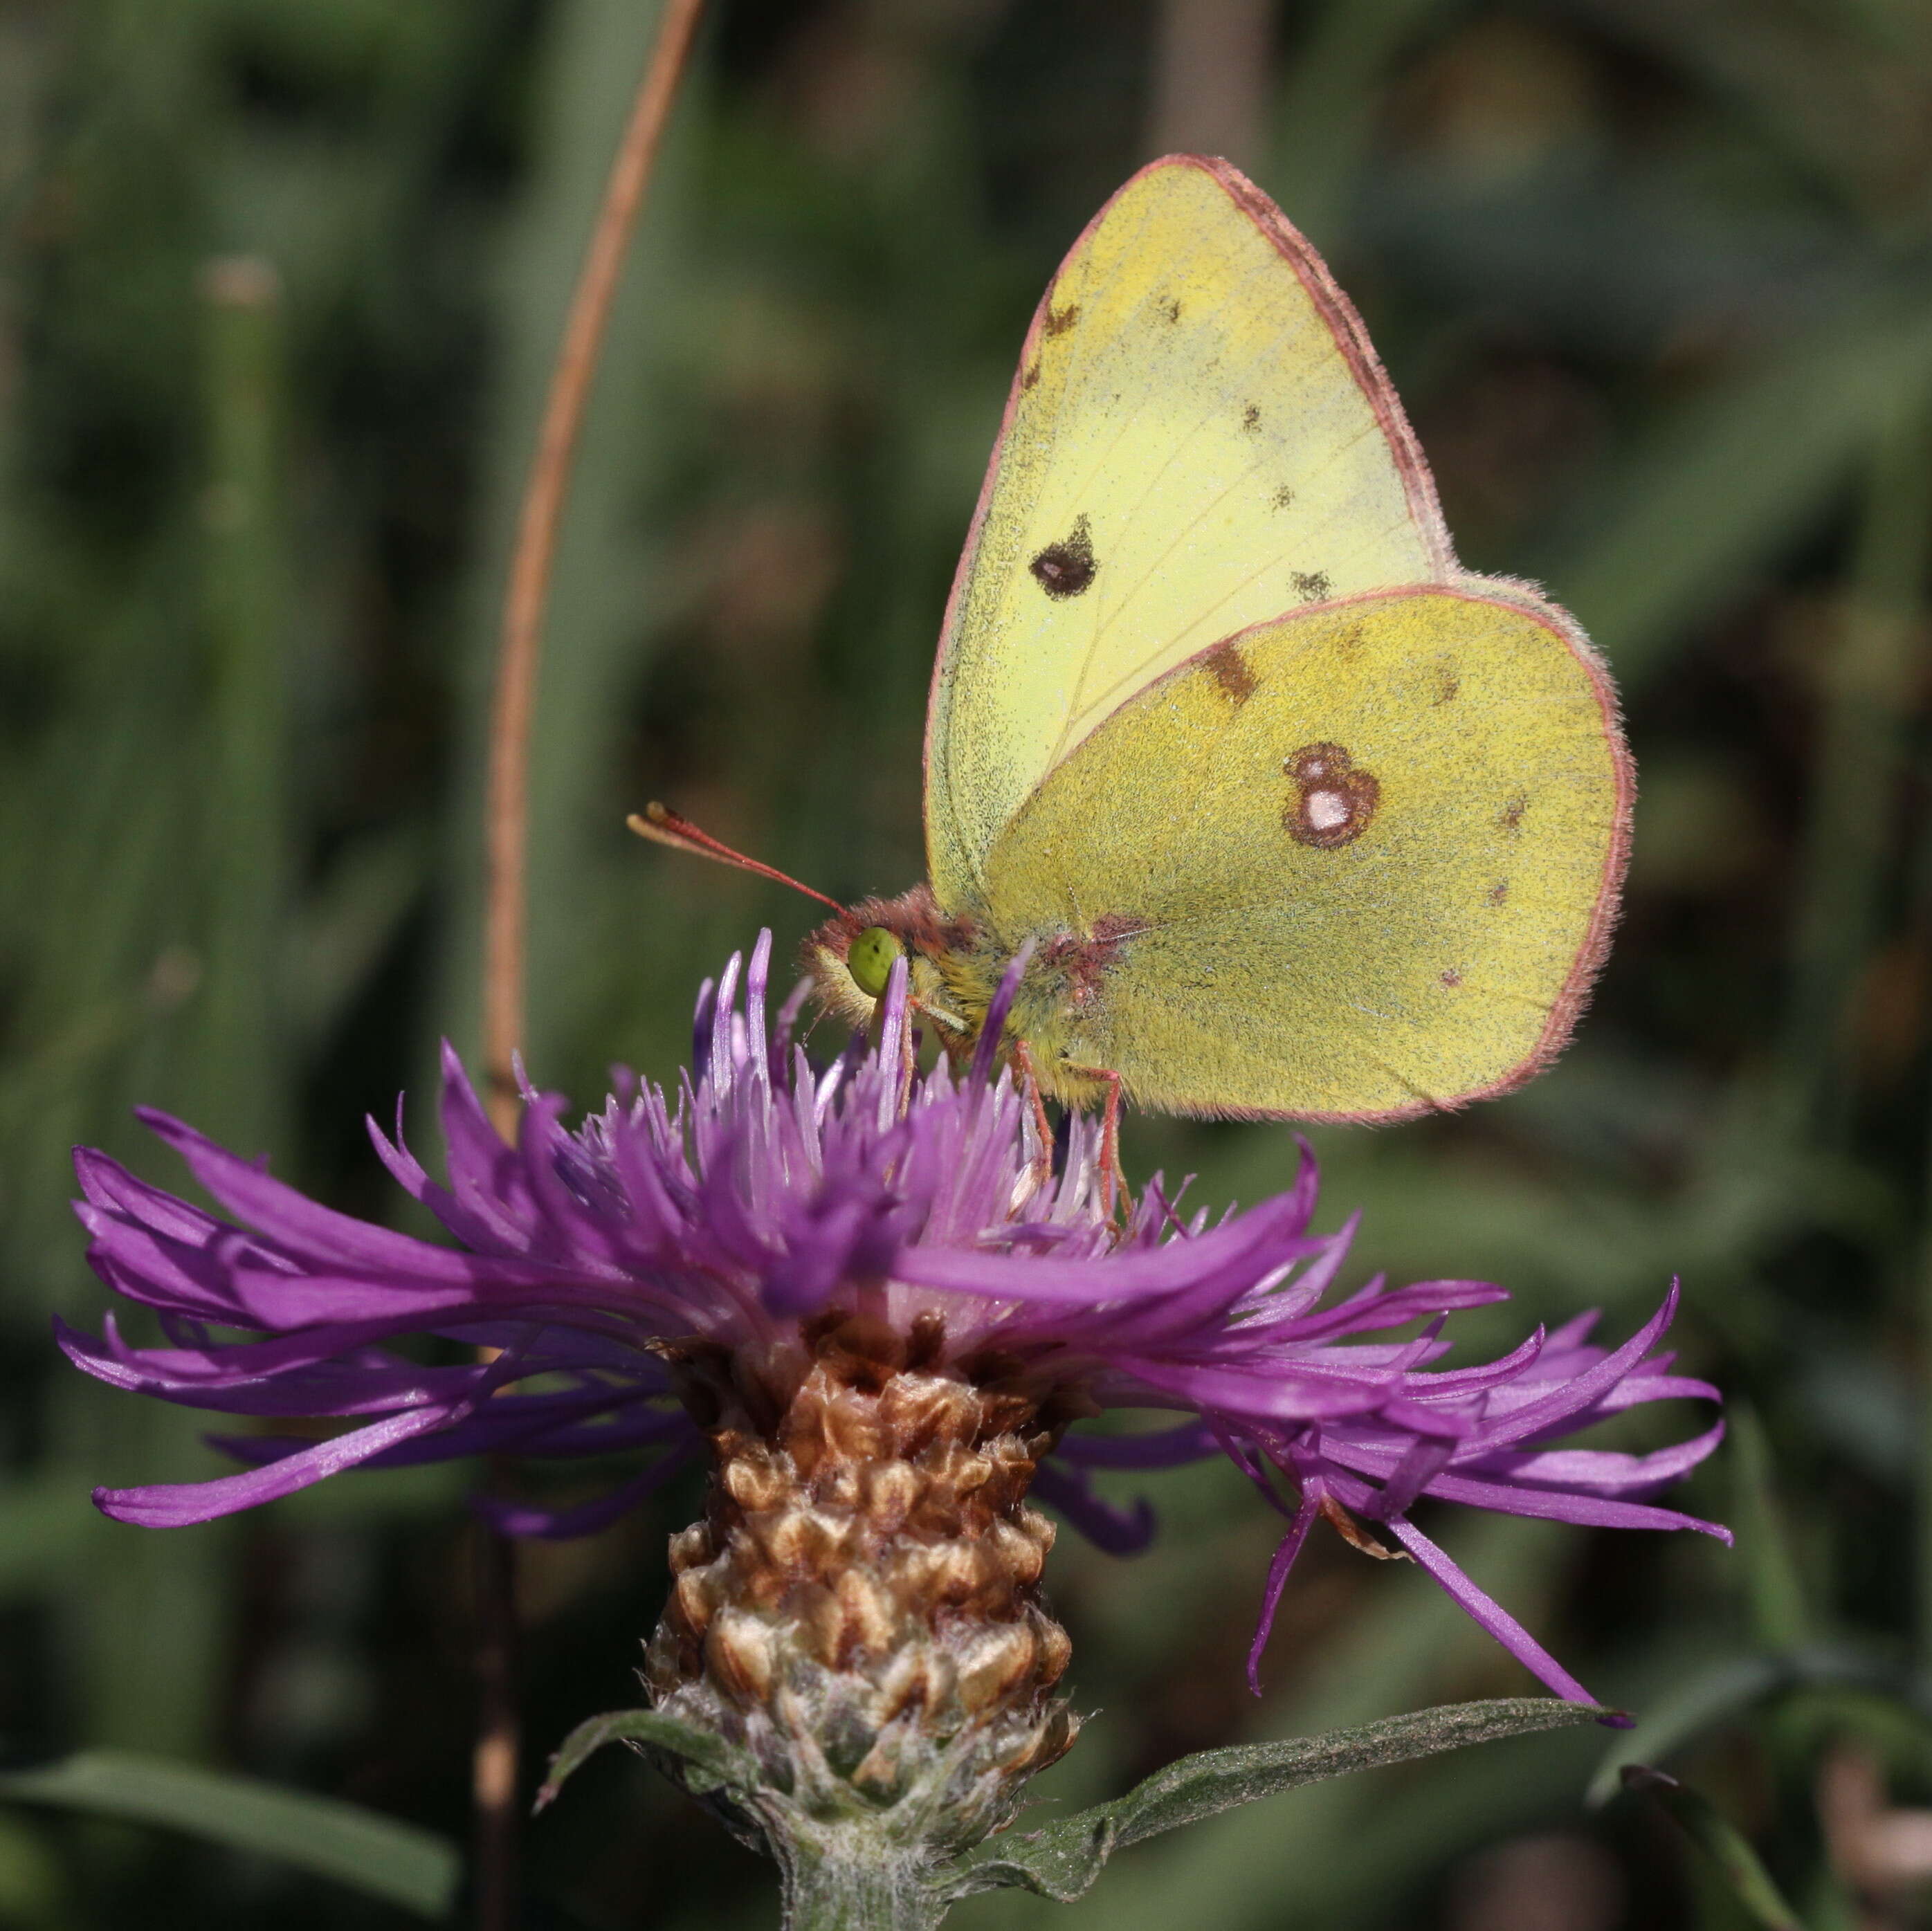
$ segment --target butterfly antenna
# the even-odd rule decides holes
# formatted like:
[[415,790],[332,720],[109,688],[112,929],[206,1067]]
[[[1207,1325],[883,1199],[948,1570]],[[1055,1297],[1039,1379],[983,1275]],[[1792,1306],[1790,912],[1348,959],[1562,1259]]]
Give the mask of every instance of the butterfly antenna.
[[841,913],[845,909],[839,903],[777,869],[748,857],[722,842],[662,803],[652,800],[642,814],[631,814],[626,819],[628,828],[640,837],[669,848],[710,859],[784,885]]

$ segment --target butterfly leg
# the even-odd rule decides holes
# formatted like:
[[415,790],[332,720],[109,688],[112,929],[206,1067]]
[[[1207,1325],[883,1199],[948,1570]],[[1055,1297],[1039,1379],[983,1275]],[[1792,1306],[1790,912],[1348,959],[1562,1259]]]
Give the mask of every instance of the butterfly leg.
[[1051,1179],[1054,1139],[1030,1052],[1024,1041],[1015,1041],[1012,1050],[1013,1060],[1030,1100],[1039,1149],[1034,1164],[1035,1184],[1043,1186]]
[[908,1013],[908,1021],[902,1029],[899,1105],[902,1112],[909,1103],[910,1091],[917,1070],[919,1036],[912,1021],[916,1007]]
[[1118,1073],[1107,1070],[1101,1075],[1108,1088],[1103,1115],[1102,1156],[1105,1209],[1110,1218],[1115,1212],[1117,1198],[1124,1204],[1127,1198],[1119,1159],[1120,1128],[1122,1104],[1122,1083]]
[[1103,1111],[1100,1163],[1106,1213],[1112,1218],[1118,1202],[1124,1202],[1128,1198],[1119,1159],[1120,1127],[1122,1109],[1122,1082],[1120,1075],[1110,1069],[1070,1066],[1067,1071],[1102,1083],[1107,1090]]

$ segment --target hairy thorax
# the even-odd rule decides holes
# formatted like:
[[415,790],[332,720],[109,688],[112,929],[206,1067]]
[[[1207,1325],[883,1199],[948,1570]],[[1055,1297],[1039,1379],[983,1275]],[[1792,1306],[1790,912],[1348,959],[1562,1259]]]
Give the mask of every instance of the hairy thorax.
[[853,943],[872,928],[890,932],[904,951],[914,1010],[956,1061],[970,1058],[1004,976],[1028,939],[1034,946],[999,1045],[1000,1057],[1011,1061],[1021,1049],[1043,1095],[1074,1106],[1097,1103],[1106,1094],[1106,975],[1139,922],[1103,918],[1088,931],[1060,929],[1016,934],[996,933],[985,919],[943,912],[923,883],[896,899],[867,898],[828,919],[806,942],[803,955],[821,1005],[862,1032],[873,1024],[879,1002],[855,980],[848,961]]

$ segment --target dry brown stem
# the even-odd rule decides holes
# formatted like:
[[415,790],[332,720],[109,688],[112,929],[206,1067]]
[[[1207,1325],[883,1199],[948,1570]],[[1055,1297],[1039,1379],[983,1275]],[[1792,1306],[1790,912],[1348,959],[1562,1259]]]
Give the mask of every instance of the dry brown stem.
[[483,1054],[490,1116],[506,1138],[514,1129],[518,1099],[512,1063],[524,1027],[530,752],[544,616],[573,458],[626,253],[690,49],[704,0],[666,0],[660,29],[615,158],[568,313],[522,504],[502,616],[490,739],[487,809]]

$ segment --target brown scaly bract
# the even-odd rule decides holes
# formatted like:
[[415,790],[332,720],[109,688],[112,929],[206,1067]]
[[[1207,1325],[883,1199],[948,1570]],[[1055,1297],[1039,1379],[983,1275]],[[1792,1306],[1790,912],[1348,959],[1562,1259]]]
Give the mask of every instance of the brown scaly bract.
[[[941,1365],[944,1329],[935,1317],[915,1322],[910,1338],[866,1316],[829,1312],[756,1360],[704,1343],[668,1349],[688,1406],[711,1441],[716,1459],[705,1518],[671,1540],[674,1593],[648,1650],[645,1681],[656,1708],[753,1752],[766,1780],[759,1801],[783,1808],[790,1826],[874,1819],[908,1846],[940,1852],[970,1845],[1008,1821],[1024,1781],[1070,1747],[1078,1721],[1054,1692],[1071,1647],[1038,1588],[1054,1525],[1025,1502],[1036,1463],[1082,1404],[994,1357]],[[714,1797],[734,1829],[754,1843],[767,1835],[758,1821]]]

